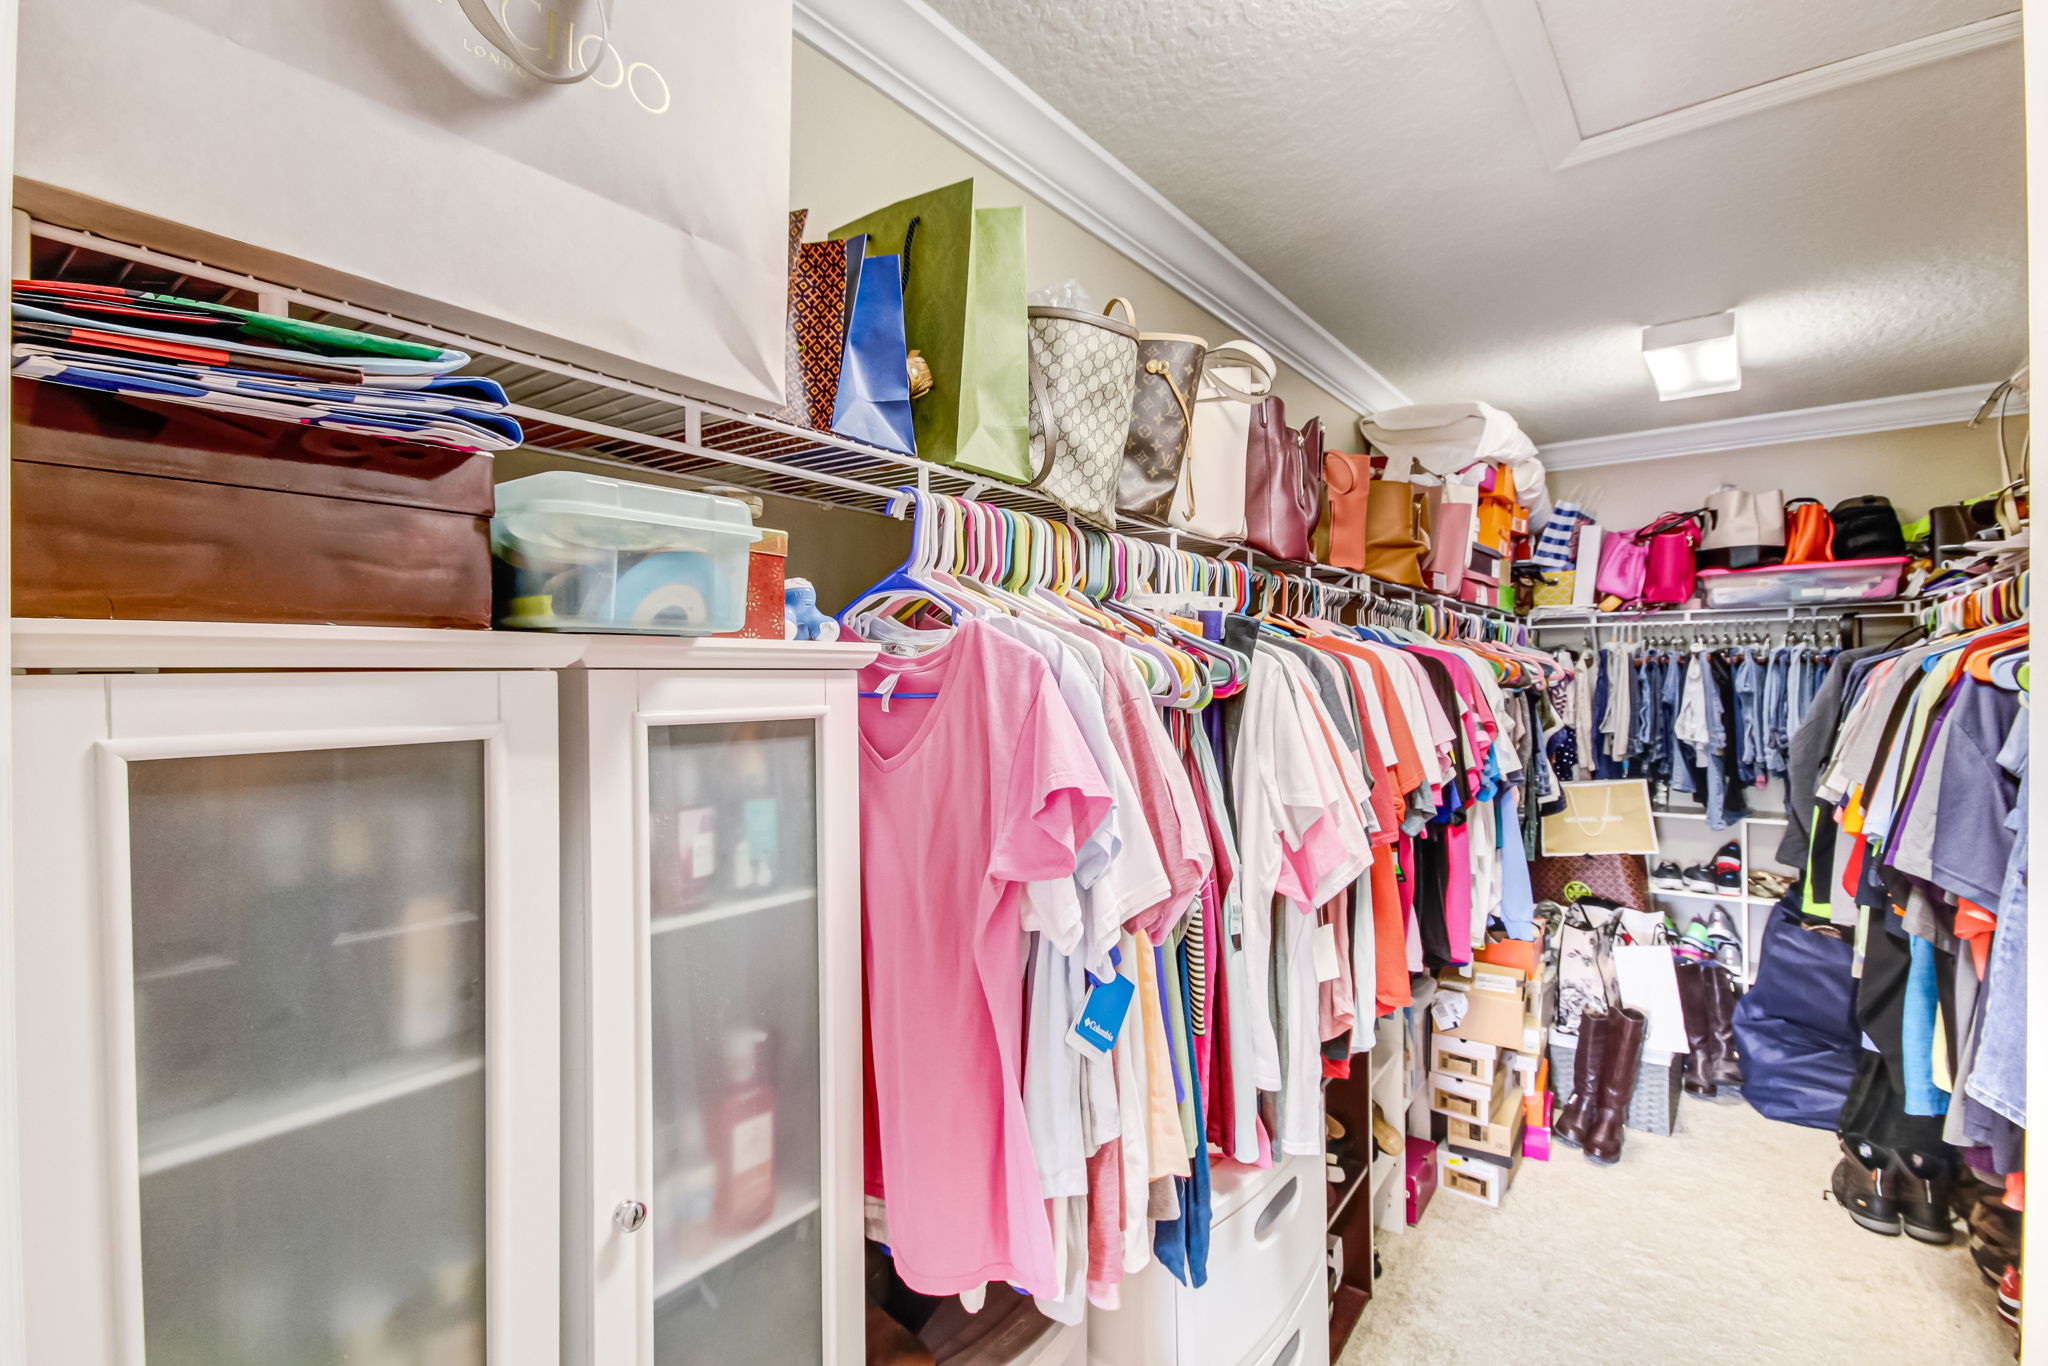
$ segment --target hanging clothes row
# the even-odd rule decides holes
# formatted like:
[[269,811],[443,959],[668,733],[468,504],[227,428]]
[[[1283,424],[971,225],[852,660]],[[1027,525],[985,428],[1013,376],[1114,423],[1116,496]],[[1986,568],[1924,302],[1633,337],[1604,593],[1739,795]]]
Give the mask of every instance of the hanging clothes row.
[[1491,922],[1524,939],[1534,932],[1526,854],[1538,811],[1562,808],[1544,743],[1562,722],[1548,700],[1565,671],[1503,623],[1426,604],[1390,602],[957,499],[914,495],[911,556],[840,616],[885,653],[861,675],[862,819],[869,1075],[867,1170],[871,1236],[890,1247],[903,1280],[922,1293],[975,1295],[990,1280],[1017,1286],[1063,1322],[1117,1302],[1119,1281],[1156,1258],[1188,1284],[1206,1280],[1211,1158],[1259,1166],[1324,1149],[1320,1083],[1372,1046],[1373,1020],[1410,1002],[1410,972],[1469,960]]
[[1984,593],[1970,610],[1935,614],[1950,628],[1917,645],[1847,649],[1836,659],[1792,745],[1792,817],[1778,857],[1805,870],[1803,909],[1809,918],[1854,928],[1857,957],[1856,1017],[1867,1046],[1843,1111],[1840,1130],[1853,1159],[1877,1171],[1895,1158],[1912,1179],[1940,1183],[1951,1173],[1958,1148],[1979,1171],[2008,1177],[2020,1171],[2024,1124],[2028,632],[2023,585],[2007,583]]
[[1722,630],[1718,646],[1703,629],[1691,640],[1614,638],[1589,649],[1558,653],[1570,674],[1553,704],[1572,721],[1553,741],[1552,759],[1564,780],[1645,778],[1660,806],[1674,793],[1690,794],[1704,807],[1709,829],[1726,830],[1749,811],[1746,793],[1787,777],[1790,742],[1838,652],[1837,644],[1792,633],[1783,642],[1738,638]]

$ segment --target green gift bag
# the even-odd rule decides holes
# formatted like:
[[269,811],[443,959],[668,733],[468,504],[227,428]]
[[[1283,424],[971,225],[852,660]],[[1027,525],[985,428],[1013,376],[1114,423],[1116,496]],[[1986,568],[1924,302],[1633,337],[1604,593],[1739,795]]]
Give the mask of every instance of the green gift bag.
[[869,255],[902,254],[905,260],[905,320],[908,347],[919,351],[932,370],[933,389],[912,405],[919,456],[1017,484],[1033,477],[1029,449],[1029,361],[1023,215],[1022,208],[974,208],[971,179],[898,202],[832,231],[835,239],[867,233]]

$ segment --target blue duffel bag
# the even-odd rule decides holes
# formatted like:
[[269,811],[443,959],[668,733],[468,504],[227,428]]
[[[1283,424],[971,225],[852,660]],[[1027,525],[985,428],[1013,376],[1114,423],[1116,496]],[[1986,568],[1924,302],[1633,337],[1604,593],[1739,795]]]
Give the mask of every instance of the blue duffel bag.
[[1801,928],[1797,889],[1774,909],[1764,933],[1757,982],[1735,1007],[1734,1028],[1744,1078],[1743,1097],[1760,1113],[1772,1119],[1828,1130],[1835,1129],[1858,1064],[1861,1038],[1856,1019],[1852,943]]

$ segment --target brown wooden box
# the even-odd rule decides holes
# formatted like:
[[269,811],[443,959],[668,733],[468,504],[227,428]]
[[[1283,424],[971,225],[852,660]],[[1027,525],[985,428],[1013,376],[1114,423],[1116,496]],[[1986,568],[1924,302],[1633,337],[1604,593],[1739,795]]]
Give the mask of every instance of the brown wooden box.
[[112,397],[53,383],[16,380],[13,387],[12,506],[14,613],[24,616],[488,628],[491,623],[491,574],[488,529],[493,503],[491,458],[483,454],[347,434],[180,405]]

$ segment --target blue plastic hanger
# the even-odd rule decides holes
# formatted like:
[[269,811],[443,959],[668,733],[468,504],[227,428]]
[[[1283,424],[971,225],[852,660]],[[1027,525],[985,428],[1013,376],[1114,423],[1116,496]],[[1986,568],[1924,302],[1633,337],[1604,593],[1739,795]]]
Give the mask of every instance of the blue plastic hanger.
[[909,502],[912,514],[912,543],[906,560],[857,597],[837,615],[841,626],[857,636],[853,618],[875,600],[892,596],[923,597],[953,613],[956,619],[964,614],[957,603],[947,597],[922,576],[929,562],[932,509],[914,488],[905,486],[898,489],[899,498]]

